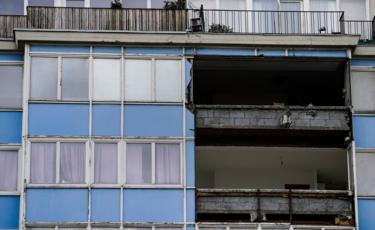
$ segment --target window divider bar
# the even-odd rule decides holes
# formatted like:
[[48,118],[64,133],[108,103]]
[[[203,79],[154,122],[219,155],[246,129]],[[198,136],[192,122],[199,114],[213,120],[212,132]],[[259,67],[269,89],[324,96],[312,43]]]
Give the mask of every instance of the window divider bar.
[[60,141],[56,142],[56,168],[55,183],[58,184],[59,184],[60,178],[60,142],[58,142]]
[[156,155],[155,151],[156,153],[155,146],[156,146],[155,142],[152,142],[151,145],[151,160],[152,164],[151,162],[152,179],[152,183],[153,185],[156,184],[156,156],[154,155]]

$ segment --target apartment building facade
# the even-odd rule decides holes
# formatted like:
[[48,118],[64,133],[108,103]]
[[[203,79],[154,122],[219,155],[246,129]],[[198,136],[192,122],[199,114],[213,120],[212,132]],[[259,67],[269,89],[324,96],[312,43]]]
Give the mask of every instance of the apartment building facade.
[[164,1],[146,0],[122,0],[122,7],[112,8],[110,0],[0,0],[0,229],[128,229],[171,230],[252,229],[337,230],[352,229],[367,230],[375,228],[375,185],[374,180],[375,150],[375,99],[375,47],[373,41],[375,1],[365,0],[188,0],[183,8],[176,6],[166,9]]

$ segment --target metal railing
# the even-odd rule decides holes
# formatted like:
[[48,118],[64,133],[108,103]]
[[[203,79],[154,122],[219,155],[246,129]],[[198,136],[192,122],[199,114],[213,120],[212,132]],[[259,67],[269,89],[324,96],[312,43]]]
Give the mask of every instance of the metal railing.
[[361,39],[365,39],[369,40],[373,38],[373,29],[374,21],[354,21],[344,20],[344,13],[340,11],[266,11],[244,10],[213,10],[209,9],[199,10],[194,9],[178,10],[152,9],[119,9],[85,8],[45,7],[27,7],[27,16],[0,16],[0,38],[12,38],[14,28],[41,29],[68,30],[102,30],[154,32],[171,32],[198,31],[193,29],[196,22],[200,23],[200,32],[266,34],[300,34],[304,35],[323,34],[350,34],[361,35]]
[[[343,14],[341,11],[261,11],[239,10],[210,10],[207,9],[203,10],[204,22],[204,31],[209,32],[224,32],[228,33],[232,32],[237,33],[252,33],[263,34],[267,33],[274,34],[336,34],[341,32],[340,19]],[[188,17],[191,18],[199,17],[200,11],[198,10],[190,10]]]

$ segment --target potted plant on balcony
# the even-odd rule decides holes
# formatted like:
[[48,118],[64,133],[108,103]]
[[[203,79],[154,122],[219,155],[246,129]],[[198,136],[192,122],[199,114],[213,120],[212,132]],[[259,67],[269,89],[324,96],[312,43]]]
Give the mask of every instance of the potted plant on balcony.
[[111,3],[111,8],[114,9],[121,9],[122,8],[122,4],[120,0],[112,0]]
[[215,33],[232,33],[233,31],[231,27],[226,25],[218,24],[212,24],[209,29],[208,32]]
[[186,9],[186,0],[179,0],[175,1],[165,1],[164,4],[163,8],[169,10],[181,10]]

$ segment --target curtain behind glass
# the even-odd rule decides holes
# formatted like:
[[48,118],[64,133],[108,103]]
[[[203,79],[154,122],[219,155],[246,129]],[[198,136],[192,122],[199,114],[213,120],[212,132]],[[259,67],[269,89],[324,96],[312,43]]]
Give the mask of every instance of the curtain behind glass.
[[117,144],[95,144],[95,151],[94,182],[100,184],[113,184],[117,183]]
[[85,183],[85,143],[61,143],[60,148],[60,183],[71,183],[73,184],[78,183]]
[[180,184],[180,144],[156,144],[156,150],[155,154],[156,164],[156,183],[161,184]]
[[31,154],[30,179],[31,183],[46,184],[51,184],[56,182],[56,143],[32,143],[31,148]]
[[16,151],[0,151],[0,191],[15,191],[17,190],[18,168],[18,152]]
[[151,144],[127,144],[126,155],[126,182],[129,184],[151,184],[152,180],[151,179],[152,169],[151,162]]

